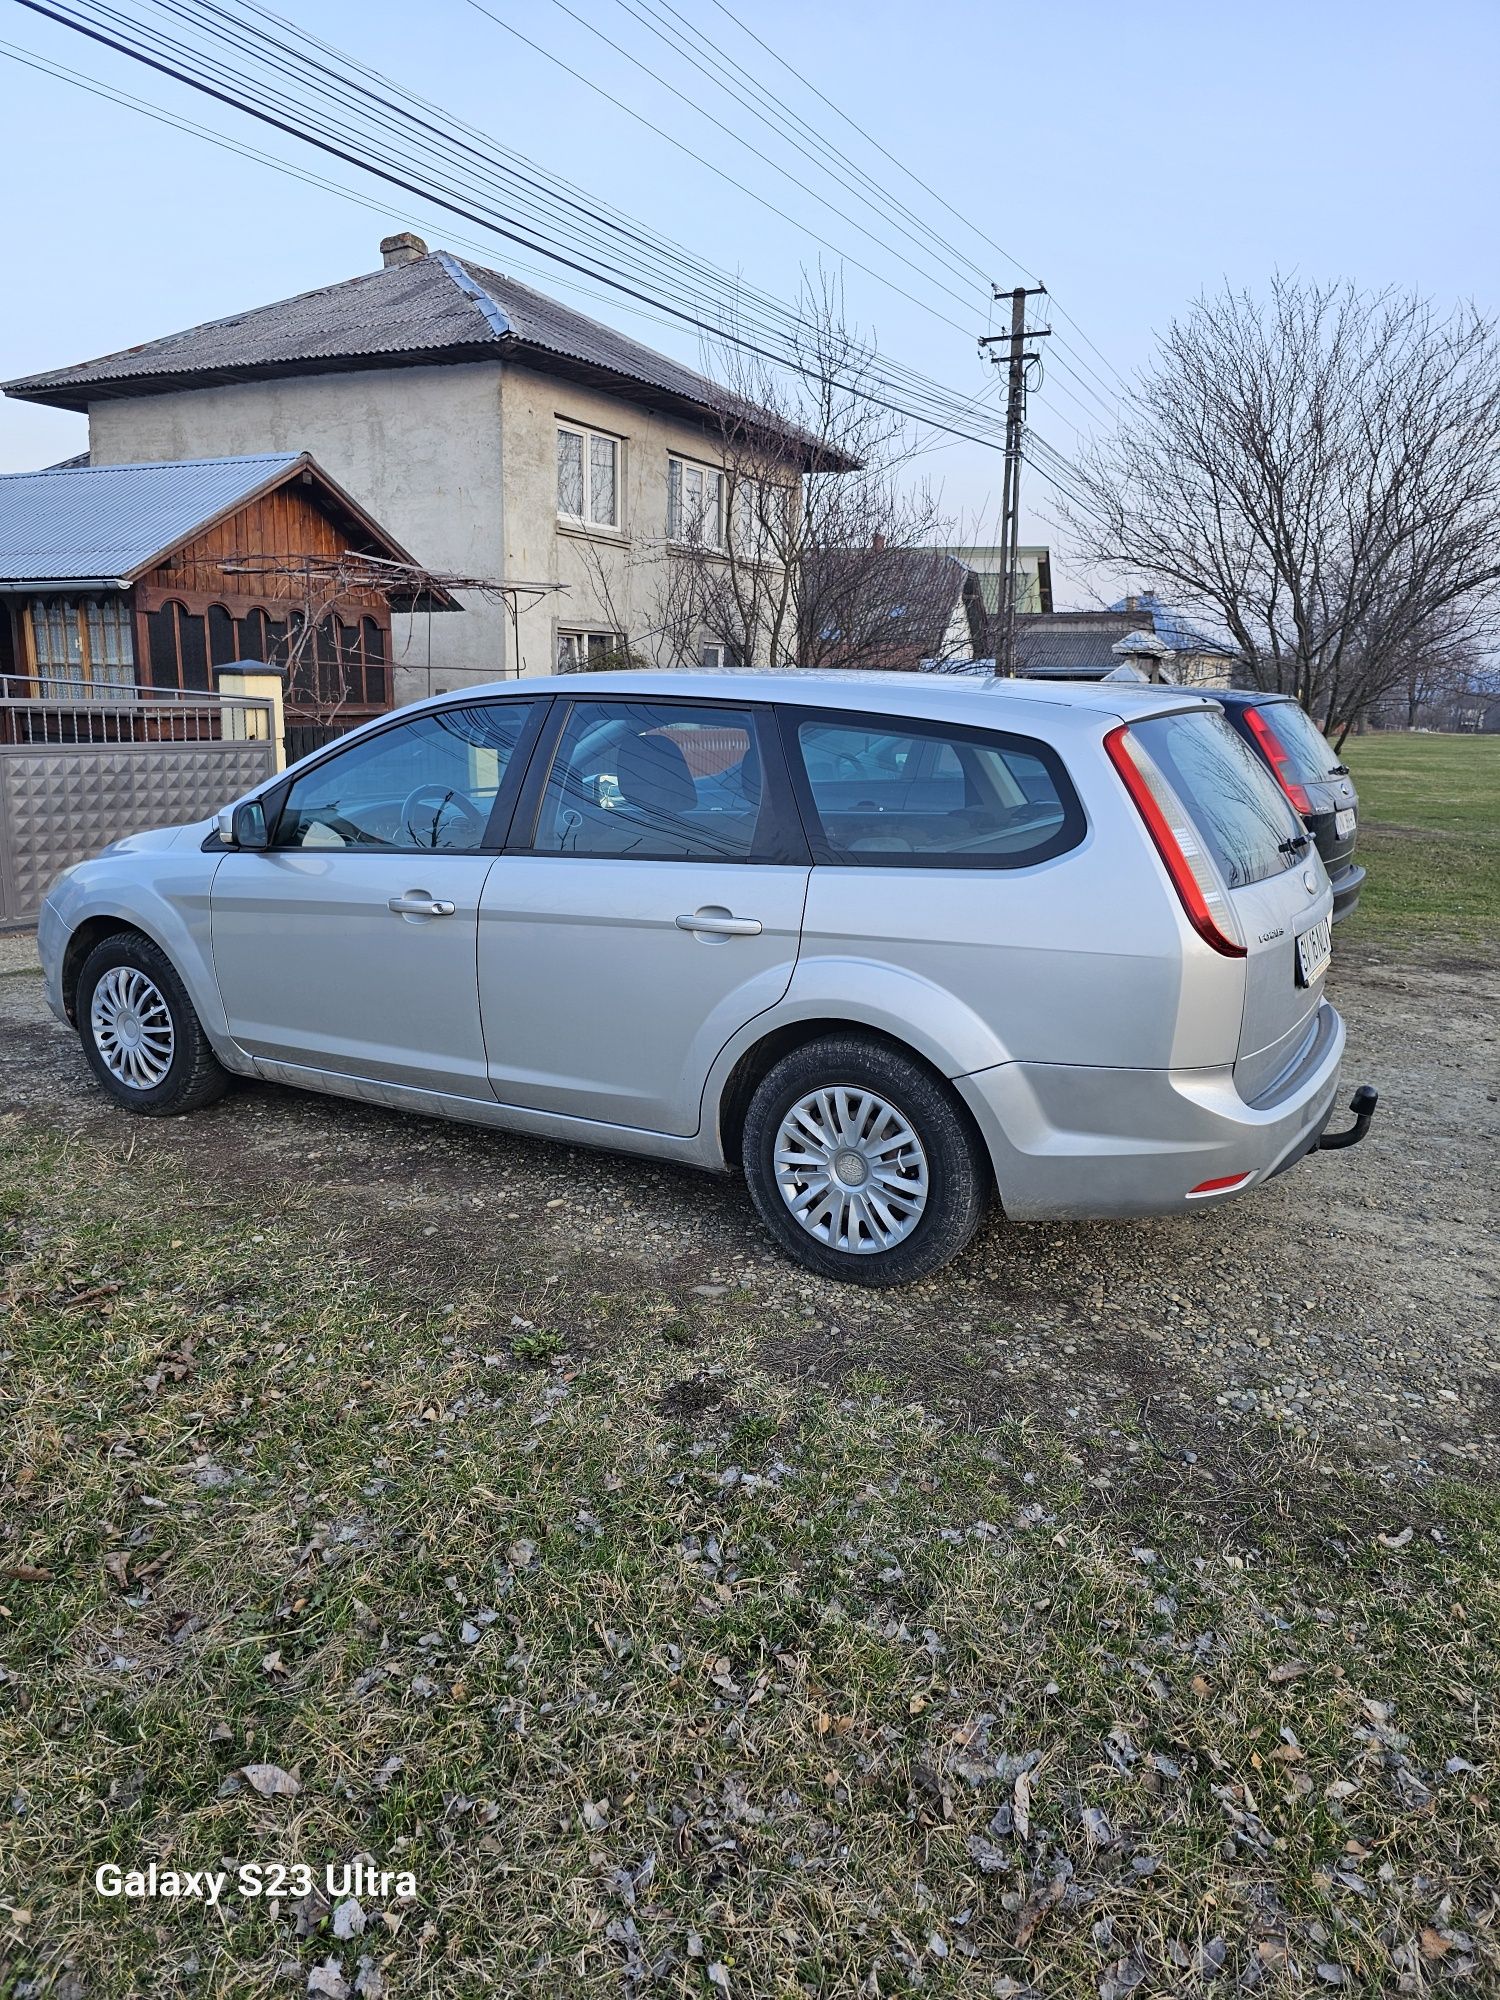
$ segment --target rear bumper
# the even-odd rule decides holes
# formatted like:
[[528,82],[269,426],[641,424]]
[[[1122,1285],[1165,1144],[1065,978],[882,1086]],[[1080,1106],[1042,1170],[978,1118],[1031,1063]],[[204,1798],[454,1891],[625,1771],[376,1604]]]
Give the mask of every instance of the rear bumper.
[[1364,867],[1350,862],[1339,872],[1330,876],[1330,883],[1333,893],[1332,921],[1336,923],[1351,914],[1357,906],[1366,874]]
[[[1249,1104],[1238,1094],[1230,1068],[1172,1071],[1010,1063],[955,1079],[989,1147],[1003,1206],[1015,1220],[1100,1219],[1185,1212],[1211,1205],[1271,1177],[1315,1146],[1334,1108],[1346,1030],[1339,1014],[1324,1002],[1304,1062],[1277,1086],[1274,1096]],[[1218,1192],[1195,1196],[1192,1191],[1214,1180],[1231,1183]]]

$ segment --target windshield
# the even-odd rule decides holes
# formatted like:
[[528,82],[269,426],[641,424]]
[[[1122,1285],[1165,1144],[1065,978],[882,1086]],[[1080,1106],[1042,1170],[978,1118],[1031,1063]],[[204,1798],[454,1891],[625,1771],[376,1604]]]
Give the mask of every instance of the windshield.
[[1242,887],[1281,873],[1300,857],[1306,845],[1305,831],[1269,771],[1241,740],[1218,710],[1197,710],[1131,723],[1131,734],[1145,748],[1190,815],[1230,889]]

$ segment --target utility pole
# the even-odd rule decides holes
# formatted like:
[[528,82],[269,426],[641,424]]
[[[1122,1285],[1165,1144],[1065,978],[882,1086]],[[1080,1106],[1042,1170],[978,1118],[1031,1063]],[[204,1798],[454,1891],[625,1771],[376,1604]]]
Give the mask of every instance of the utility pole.
[[[1001,561],[994,639],[996,674],[1011,678],[1015,673],[1015,623],[1019,593],[1019,509],[1028,365],[1040,361],[1040,353],[1027,351],[1026,341],[1046,337],[1051,329],[1025,329],[1026,303],[1028,296],[1046,295],[1044,285],[1031,288],[1017,287],[1010,291],[1011,319],[1010,333],[981,337],[980,347],[1007,346],[1008,389],[1001,530]],[[998,301],[1007,295],[995,287],[994,296]],[[993,353],[990,358],[999,366],[1002,356]]]

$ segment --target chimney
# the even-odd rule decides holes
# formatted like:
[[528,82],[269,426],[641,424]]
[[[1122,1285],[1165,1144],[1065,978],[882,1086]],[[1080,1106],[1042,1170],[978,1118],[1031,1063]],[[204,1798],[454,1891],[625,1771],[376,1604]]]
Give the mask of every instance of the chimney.
[[883,530],[875,530],[872,539],[872,550],[881,551],[886,548],[886,536]]
[[385,269],[420,261],[428,254],[428,245],[418,236],[409,232],[402,232],[383,239],[379,245]]
[[1124,601],[1124,608],[1127,613],[1136,613],[1139,608],[1139,597],[1132,595],[1127,595]]

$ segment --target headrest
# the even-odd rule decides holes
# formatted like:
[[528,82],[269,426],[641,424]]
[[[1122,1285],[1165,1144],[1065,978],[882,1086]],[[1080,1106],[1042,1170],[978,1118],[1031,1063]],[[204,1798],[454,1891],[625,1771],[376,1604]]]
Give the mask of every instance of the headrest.
[[697,803],[696,787],[682,750],[672,738],[656,733],[629,735],[621,739],[616,752],[616,782],[626,803],[642,812],[657,816],[675,816],[693,811]]

